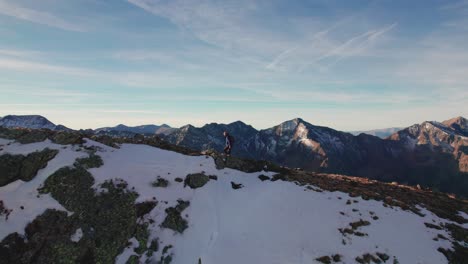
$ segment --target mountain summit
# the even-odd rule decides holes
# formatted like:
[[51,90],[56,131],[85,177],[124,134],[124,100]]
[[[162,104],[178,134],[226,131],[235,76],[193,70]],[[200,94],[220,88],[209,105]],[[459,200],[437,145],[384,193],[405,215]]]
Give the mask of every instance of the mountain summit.
[[0,119],[0,126],[12,128],[20,128],[39,129],[62,130],[70,130],[62,125],[56,125],[43,116],[37,115],[8,115]]

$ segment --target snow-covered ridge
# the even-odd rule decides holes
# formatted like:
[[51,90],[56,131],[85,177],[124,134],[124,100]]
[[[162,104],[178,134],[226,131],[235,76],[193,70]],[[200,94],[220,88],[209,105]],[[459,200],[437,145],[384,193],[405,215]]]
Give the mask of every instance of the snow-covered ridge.
[[[137,256],[141,262],[156,263],[162,256],[162,248],[167,248],[166,255],[171,255],[172,263],[196,263],[200,260],[203,264],[230,263],[318,263],[319,257],[340,255],[341,263],[354,263],[356,259],[366,254],[387,256],[402,263],[447,263],[447,259],[438,249],[452,249],[452,238],[447,230],[430,228],[426,223],[437,225],[450,222],[423,208],[420,215],[391,206],[384,206],[385,202],[365,199],[339,191],[331,192],[310,184],[301,186],[292,182],[260,180],[259,176],[271,178],[277,173],[267,172],[246,173],[231,169],[217,169],[212,158],[201,156],[189,156],[144,145],[122,144],[118,150],[90,140],[81,147],[95,148],[105,164],[98,168],[88,169],[95,181],[95,187],[106,181],[119,179],[128,183],[128,189],[139,193],[136,203],[157,200],[158,205],[140,220],[148,224],[149,242],[157,238],[161,249],[149,258],[146,254],[136,253],[140,243],[130,236],[131,247],[124,248],[115,263],[125,263],[131,255]],[[86,152],[79,146],[68,146],[54,145],[49,141],[24,145],[2,140],[2,153],[26,154],[46,147],[60,149],[60,154],[30,182],[16,182],[0,188],[0,199],[4,200],[6,207],[13,209],[8,221],[0,217],[0,230],[3,237],[11,232],[23,232],[26,224],[47,208],[64,209],[50,195],[42,195],[38,199],[36,189],[48,176],[60,167],[71,165],[76,158],[86,156]],[[190,201],[190,206],[181,215],[188,223],[188,227],[182,234],[161,226],[167,215],[166,209],[177,205],[179,200]],[[176,180],[194,172],[217,176],[217,180],[211,180],[199,189],[191,189]],[[155,187],[151,185],[159,176],[168,182],[167,187]],[[79,242],[87,236],[77,229],[70,240]],[[460,216],[465,217],[468,212],[460,212]],[[242,187],[234,190],[233,183]],[[26,203],[25,209],[18,208]],[[448,238],[434,240],[438,237]]]

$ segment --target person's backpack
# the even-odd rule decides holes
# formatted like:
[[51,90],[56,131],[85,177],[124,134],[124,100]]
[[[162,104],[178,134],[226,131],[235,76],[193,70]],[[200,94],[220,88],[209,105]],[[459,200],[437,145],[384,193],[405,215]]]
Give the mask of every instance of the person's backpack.
[[228,135],[229,139],[229,140],[232,146],[235,142],[235,140],[233,136],[232,135]]

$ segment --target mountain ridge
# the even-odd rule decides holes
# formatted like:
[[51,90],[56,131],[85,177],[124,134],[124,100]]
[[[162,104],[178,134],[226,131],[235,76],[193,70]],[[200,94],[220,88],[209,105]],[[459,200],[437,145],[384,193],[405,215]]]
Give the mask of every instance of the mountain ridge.
[[[421,185],[468,196],[468,138],[464,136],[466,129],[466,118],[458,117],[443,122],[427,121],[406,128],[385,139],[365,134],[355,135],[326,127],[313,125],[300,118],[295,118],[268,129],[257,130],[241,121],[237,121],[227,124],[210,123],[200,127],[188,125],[156,135],[169,143],[198,151],[216,150],[222,153],[225,143],[222,133],[227,130],[236,139],[232,154],[239,157],[258,160],[267,160],[287,167],[304,169],[309,171],[352,175],[390,182],[396,181],[412,185]],[[96,133],[113,137],[136,137],[140,133],[130,132],[101,131]]]
[[[364,263],[368,258],[376,262],[413,263],[463,263],[467,258],[468,202],[449,195],[421,188],[333,174],[315,173],[278,167],[268,162],[240,159],[234,156],[223,162],[221,154],[192,152],[161,140],[156,136],[125,138],[115,138],[104,135],[92,135],[88,138],[78,132],[50,131],[50,138],[61,138],[60,143],[34,136],[44,131],[0,128],[0,159],[16,160],[19,166],[0,166],[1,177],[22,167],[24,158],[51,150],[57,152],[52,160],[35,159],[43,169],[26,182],[12,181],[1,187],[2,199],[0,203],[0,263],[51,263],[65,259],[71,262],[102,263],[216,263],[273,263],[277,261],[299,263],[306,258],[309,263],[326,263],[337,258],[344,263]],[[34,141],[22,145],[17,141],[24,136]],[[401,241],[411,242],[402,247]]]

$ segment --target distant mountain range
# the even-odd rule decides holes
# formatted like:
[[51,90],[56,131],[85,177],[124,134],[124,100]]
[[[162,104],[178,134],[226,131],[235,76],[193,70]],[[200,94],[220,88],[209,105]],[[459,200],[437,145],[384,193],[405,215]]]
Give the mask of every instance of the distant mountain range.
[[[299,118],[287,121],[268,129],[258,130],[240,121],[229,124],[212,123],[201,127],[187,125],[180,128],[171,128],[167,125],[159,126],[152,125],[133,127],[121,125],[114,127],[97,129],[93,133],[121,137],[131,137],[137,134],[156,134],[169,143],[200,151],[211,150],[222,151],[224,144],[223,131],[228,131],[236,139],[232,155],[253,159],[271,161],[284,166],[314,171],[358,176],[390,182],[395,181],[409,184],[433,187],[443,191],[458,193],[468,196],[468,129],[467,120],[462,116],[442,122],[428,121],[399,130],[385,139],[363,133],[356,136],[350,133],[338,131],[331,128],[313,125]],[[54,129],[58,128],[43,118],[22,117],[25,122],[21,123],[21,117],[14,118],[10,116],[0,120],[0,124],[40,128],[42,124],[45,128]]]
[[379,129],[364,131],[351,131],[350,133],[356,136],[363,133],[366,134],[375,136],[379,137],[383,139],[388,137],[397,132],[405,128],[386,128],[384,129]]
[[94,130],[97,133],[113,133],[118,134],[122,132],[128,132],[138,134],[163,134],[165,135],[171,133],[174,129],[169,126],[165,124],[161,125],[162,126],[154,125],[146,125],[136,126],[132,127],[121,124],[118,125],[114,127],[105,127]]

